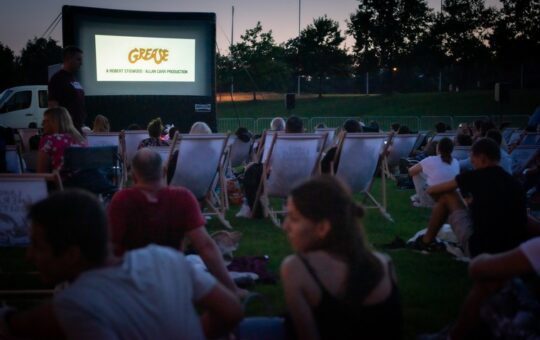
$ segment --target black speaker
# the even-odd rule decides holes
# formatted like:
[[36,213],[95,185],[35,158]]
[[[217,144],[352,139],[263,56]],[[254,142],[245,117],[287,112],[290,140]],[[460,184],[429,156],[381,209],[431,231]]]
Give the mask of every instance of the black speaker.
[[286,108],[287,110],[291,110],[295,108],[295,93],[287,93],[285,99],[286,104]]
[[495,83],[494,96],[495,101],[497,102],[504,103],[508,101],[510,96],[510,83],[507,83],[502,82],[498,83]]

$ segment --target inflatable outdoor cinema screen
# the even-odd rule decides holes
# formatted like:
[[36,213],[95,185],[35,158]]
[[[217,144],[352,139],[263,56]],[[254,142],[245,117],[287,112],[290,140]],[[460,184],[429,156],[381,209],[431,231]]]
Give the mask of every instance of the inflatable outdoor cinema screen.
[[147,12],[68,6],[64,6],[62,11],[63,19],[63,46],[74,45],[83,50],[84,61],[77,77],[85,90],[88,125],[96,114],[108,116],[115,130],[122,129],[133,123],[145,127],[148,121],[156,117],[161,117],[164,123],[173,123],[183,131],[187,131],[194,121],[205,121],[215,130],[216,125],[215,74],[215,48],[216,14],[212,13]]

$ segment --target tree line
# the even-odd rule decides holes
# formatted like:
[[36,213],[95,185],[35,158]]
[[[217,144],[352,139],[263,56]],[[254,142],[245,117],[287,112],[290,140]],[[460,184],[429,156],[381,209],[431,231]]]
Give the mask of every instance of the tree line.
[[[218,92],[241,91],[252,92],[255,100],[259,91],[296,92],[300,78],[302,92],[322,93],[380,92],[378,93],[449,90],[491,89],[494,82],[509,82],[513,88],[540,87],[540,2],[536,0],[501,0],[500,8],[487,7],[484,0],[442,0],[442,10],[436,12],[428,6],[426,0],[359,0],[357,6],[346,21],[346,27],[342,30],[336,20],[323,16],[315,19],[301,31],[298,36],[280,44],[276,44],[271,30],[265,31],[260,22],[245,32],[238,43],[231,45],[227,54],[218,52],[216,59]],[[35,38],[29,41],[18,57],[7,47],[0,44],[0,90],[16,84],[42,84],[47,82],[47,65],[61,62],[61,49],[53,39]],[[347,49],[343,43],[348,35],[354,39],[354,45]]]

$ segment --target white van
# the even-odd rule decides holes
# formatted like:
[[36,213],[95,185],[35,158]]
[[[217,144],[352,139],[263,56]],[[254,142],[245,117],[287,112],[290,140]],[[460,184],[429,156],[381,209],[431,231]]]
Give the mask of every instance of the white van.
[[30,123],[36,123],[39,128],[42,122],[44,112],[48,106],[48,100],[47,85],[30,85],[28,86],[21,86],[9,88],[0,93],[0,126],[16,128],[28,128]]

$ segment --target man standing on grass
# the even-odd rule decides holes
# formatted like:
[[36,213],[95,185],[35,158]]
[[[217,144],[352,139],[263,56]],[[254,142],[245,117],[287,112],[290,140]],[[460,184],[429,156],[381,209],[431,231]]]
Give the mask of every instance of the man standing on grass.
[[[241,305],[236,297],[209,274],[193,268],[181,253],[169,248],[153,245],[127,253],[121,258],[114,258],[110,251],[107,220],[105,212],[95,197],[89,193],[78,190],[69,190],[56,193],[32,206],[28,215],[32,222],[31,245],[27,254],[36,266],[43,280],[50,284],[57,284],[67,281],[70,285],[55,295],[52,301],[27,311],[18,312],[6,307],[0,307],[0,338],[17,338],[121,339],[201,339],[222,336],[232,329],[242,317]],[[203,312],[200,318],[194,304]]]
[[84,100],[85,96],[84,89],[74,76],[83,64],[83,54],[82,50],[74,46],[66,46],[63,51],[63,65],[62,69],[53,75],[50,80],[48,86],[48,108],[54,108],[60,106],[65,107],[68,111],[72,119],[74,125],[81,134],[86,117],[85,105]]

